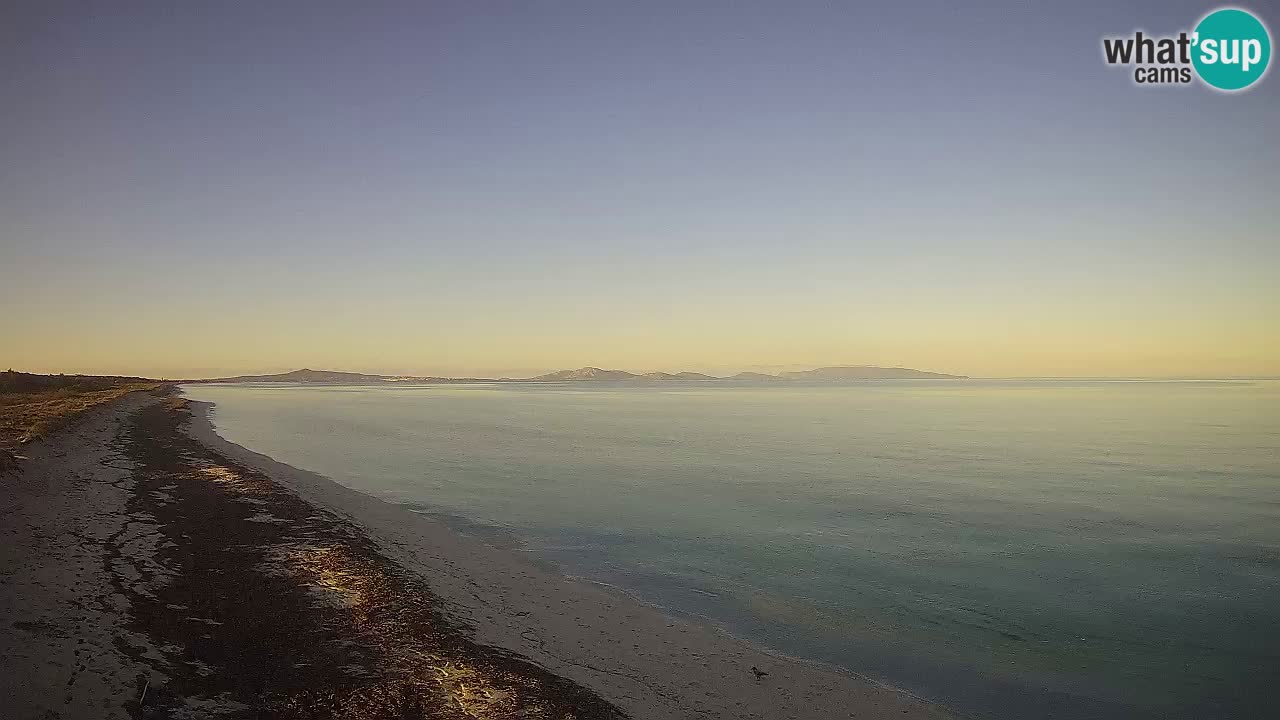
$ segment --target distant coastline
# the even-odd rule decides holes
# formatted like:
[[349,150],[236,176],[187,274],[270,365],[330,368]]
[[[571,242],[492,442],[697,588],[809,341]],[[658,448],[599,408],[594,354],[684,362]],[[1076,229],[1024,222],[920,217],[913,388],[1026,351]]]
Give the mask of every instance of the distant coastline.
[[641,373],[588,366],[571,370],[563,370],[525,378],[501,378],[382,375],[340,371],[301,369],[277,374],[247,375],[218,378],[181,380],[182,383],[234,383],[279,382],[322,384],[361,384],[376,385],[393,383],[450,384],[488,382],[536,382],[540,383],[573,382],[750,382],[767,383],[793,381],[835,382],[853,380],[914,379],[960,380],[970,377],[900,367],[858,366],[831,366],[802,371],[783,372],[775,375],[751,372],[722,377],[687,371],[673,373],[660,371]]

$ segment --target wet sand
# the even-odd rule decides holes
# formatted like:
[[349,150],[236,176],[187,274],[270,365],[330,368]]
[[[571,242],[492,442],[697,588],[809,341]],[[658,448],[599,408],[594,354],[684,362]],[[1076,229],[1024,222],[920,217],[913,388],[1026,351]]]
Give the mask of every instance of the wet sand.
[[491,547],[421,514],[344,488],[321,476],[284,465],[218,438],[207,418],[208,406],[161,393],[135,393],[27,451],[20,470],[0,480],[0,617],[0,699],[0,716],[18,718],[198,717],[365,718],[944,718],[946,712],[887,687],[823,667],[768,654],[719,632],[673,619],[651,608],[536,566],[508,550]]

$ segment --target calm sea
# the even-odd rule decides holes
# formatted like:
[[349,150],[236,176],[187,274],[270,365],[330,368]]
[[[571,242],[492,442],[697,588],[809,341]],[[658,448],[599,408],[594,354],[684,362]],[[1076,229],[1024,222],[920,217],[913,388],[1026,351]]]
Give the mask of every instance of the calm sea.
[[904,381],[825,386],[622,385],[604,384],[363,387],[186,386],[188,397],[217,403],[213,421],[225,438],[352,487],[511,541],[566,572],[608,584],[679,614],[698,615],[758,644],[874,676],[977,716],[1000,718],[1249,718],[1270,716],[1280,675],[1280,382]]

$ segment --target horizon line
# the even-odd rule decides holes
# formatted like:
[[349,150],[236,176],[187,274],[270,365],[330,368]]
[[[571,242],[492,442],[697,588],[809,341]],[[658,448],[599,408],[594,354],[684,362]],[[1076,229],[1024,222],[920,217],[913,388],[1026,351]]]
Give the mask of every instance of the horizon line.
[[[743,371],[727,375],[712,375],[708,373],[696,373],[710,380],[728,380],[745,373],[787,379],[783,373],[801,373],[833,368],[900,370],[927,373],[942,376],[934,379],[975,380],[1083,380],[1106,381],[1144,380],[1215,381],[1243,381],[1280,380],[1280,374],[1219,375],[1211,374],[1173,374],[1151,375],[1125,374],[1113,375],[969,375],[936,371],[925,371],[900,365],[890,366],[868,365],[815,365],[806,370],[792,370],[771,372]],[[652,371],[640,372],[590,365],[575,368],[551,371],[528,377],[496,376],[492,377],[373,372],[324,369],[320,370],[304,367],[276,372],[264,372],[206,377],[179,377],[134,375],[94,372],[32,372],[27,374],[52,376],[57,375],[92,377],[125,377],[176,383],[228,380],[240,377],[264,377],[301,372],[333,373],[385,378],[448,380],[463,384],[467,381],[479,382],[513,382],[528,381],[557,373],[590,370],[605,372],[623,372],[641,378],[648,374],[664,373],[673,375],[688,371]],[[927,378],[857,378],[862,380],[885,379],[931,379]],[[28,373],[26,371],[7,368],[5,372]],[[683,379],[688,382],[706,381],[698,379]],[[573,382],[575,379],[566,379],[559,382]],[[681,381],[679,377],[668,381]]]

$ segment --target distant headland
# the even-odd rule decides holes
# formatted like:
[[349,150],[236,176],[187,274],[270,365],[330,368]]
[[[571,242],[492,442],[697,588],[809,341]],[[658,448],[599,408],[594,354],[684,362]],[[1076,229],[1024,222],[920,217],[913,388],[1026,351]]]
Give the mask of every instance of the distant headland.
[[969,379],[963,376],[898,367],[856,366],[834,366],[772,374],[745,372],[723,378],[696,372],[661,372],[633,373],[629,371],[588,367],[558,371],[526,378],[437,377],[433,376],[382,375],[337,371],[303,369],[274,374],[237,376],[220,378],[183,380],[184,383],[240,383],[273,382],[321,384],[374,385],[394,383],[447,384],[490,382],[554,383],[561,382],[710,382],[771,383],[793,381],[835,382],[857,380],[914,379]]

